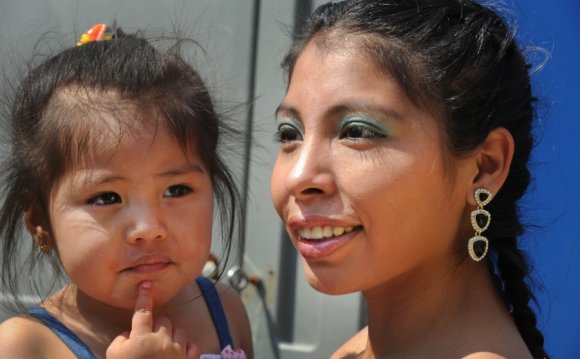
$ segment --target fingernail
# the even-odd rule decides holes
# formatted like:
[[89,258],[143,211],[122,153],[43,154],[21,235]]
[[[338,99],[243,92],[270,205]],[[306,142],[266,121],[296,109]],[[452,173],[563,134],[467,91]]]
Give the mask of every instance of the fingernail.
[[143,289],[148,289],[152,288],[152,281],[147,281],[149,280],[145,281],[144,281],[139,284],[139,287]]

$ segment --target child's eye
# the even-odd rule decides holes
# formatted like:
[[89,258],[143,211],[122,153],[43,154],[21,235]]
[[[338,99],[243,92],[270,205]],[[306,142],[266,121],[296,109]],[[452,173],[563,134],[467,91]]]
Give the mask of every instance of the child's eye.
[[302,133],[295,127],[291,125],[287,124],[281,124],[278,126],[278,130],[275,135],[275,141],[280,143],[284,143],[298,141],[302,141]]
[[363,123],[356,122],[352,122],[347,124],[341,129],[339,137],[341,139],[371,139],[384,138],[387,136],[374,128],[370,126]]
[[111,192],[105,192],[93,197],[88,200],[88,204],[94,205],[97,206],[102,206],[115,204],[120,203],[122,202],[121,198],[117,193]]
[[173,185],[175,186],[171,186],[164,191],[163,196],[164,197],[182,197],[194,191],[189,186],[183,185]]

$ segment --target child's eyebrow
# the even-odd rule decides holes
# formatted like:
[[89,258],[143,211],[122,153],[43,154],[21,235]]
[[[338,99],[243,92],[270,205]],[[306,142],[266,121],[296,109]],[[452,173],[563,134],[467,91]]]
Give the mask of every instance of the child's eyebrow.
[[104,174],[98,174],[96,175],[87,175],[82,178],[82,183],[85,185],[96,185],[110,183],[117,181],[119,181],[125,179],[121,176],[110,175]]
[[[154,174],[155,177],[173,177],[188,174],[206,174],[202,166],[198,164],[188,164],[183,166],[174,168],[161,172]],[[113,175],[106,173],[93,173],[92,175],[88,175],[83,177],[82,182],[86,185],[96,185],[105,184],[125,180],[126,178],[122,176],[117,175]]]
[[181,175],[190,173],[194,173],[205,174],[203,167],[197,164],[189,164],[187,165],[166,171],[157,174],[157,176],[164,177],[169,177]]

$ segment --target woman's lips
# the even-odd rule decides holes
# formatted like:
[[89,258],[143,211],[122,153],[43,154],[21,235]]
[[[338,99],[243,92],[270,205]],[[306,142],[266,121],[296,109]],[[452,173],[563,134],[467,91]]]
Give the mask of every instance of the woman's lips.
[[338,250],[357,235],[363,228],[361,225],[356,227],[351,227],[352,229],[341,234],[328,237],[325,236],[321,238],[304,238],[299,236],[296,246],[301,255],[306,259],[314,260],[315,259],[320,259],[330,255]]

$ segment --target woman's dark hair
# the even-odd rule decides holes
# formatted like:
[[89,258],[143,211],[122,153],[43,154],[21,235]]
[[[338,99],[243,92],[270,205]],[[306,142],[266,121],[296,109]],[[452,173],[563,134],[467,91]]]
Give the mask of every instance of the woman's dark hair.
[[[208,89],[197,72],[183,59],[183,46],[190,41],[165,39],[174,43],[168,49],[162,50],[140,35],[125,35],[118,30],[112,40],[93,42],[64,50],[30,70],[14,94],[7,129],[9,147],[3,166],[4,191],[0,211],[0,232],[2,256],[2,286],[15,295],[20,294],[26,273],[16,259],[30,241],[23,240],[24,217],[33,209],[45,228],[52,234],[48,209],[51,191],[57,182],[72,166],[85,159],[88,153],[100,144],[105,130],[107,135],[113,134],[112,144],[119,143],[122,133],[145,122],[168,131],[187,154],[196,151],[209,171],[224,237],[225,259],[229,254],[234,233],[241,217],[239,193],[231,173],[218,152],[218,146],[226,135],[235,135],[235,131],[224,123],[215,110]],[[32,247],[25,266],[32,272],[39,267],[39,257],[45,257],[56,274],[62,274],[56,251],[43,254]],[[99,121],[99,117],[87,114],[113,115],[119,126],[113,126],[118,132],[112,132],[106,121]]]
[[[451,154],[458,156],[467,154],[479,147],[494,128],[503,127],[512,134],[515,144],[515,150],[507,180],[488,207],[494,218],[486,234],[490,242],[491,255],[487,261],[491,276],[499,276],[498,289],[504,296],[519,331],[534,358],[547,358],[543,345],[545,340],[536,325],[536,317],[529,305],[534,296],[526,282],[529,271],[528,261],[518,246],[518,237],[524,232],[519,216],[518,201],[526,191],[530,181],[528,162],[533,145],[532,124],[535,114],[529,74],[529,66],[505,21],[492,10],[470,0],[355,0],[324,4],[317,8],[295,40],[282,65],[288,72],[290,79],[296,61],[307,44],[314,40],[319,48],[354,45],[367,52],[380,68],[392,76],[415,103],[435,103],[443,110],[446,145]],[[347,40],[356,36],[356,42]]]

